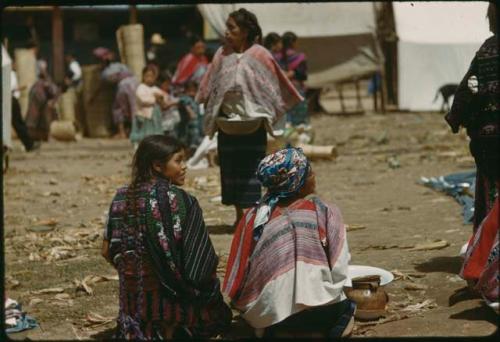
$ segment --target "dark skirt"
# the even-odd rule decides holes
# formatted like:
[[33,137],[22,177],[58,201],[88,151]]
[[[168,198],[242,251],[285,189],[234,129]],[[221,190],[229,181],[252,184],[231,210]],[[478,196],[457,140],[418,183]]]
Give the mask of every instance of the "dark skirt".
[[244,208],[252,207],[261,198],[261,186],[256,176],[256,172],[259,162],[266,156],[267,138],[267,134],[263,125],[256,132],[245,135],[230,135],[218,130],[218,152],[221,174],[222,203],[226,205],[235,205]]

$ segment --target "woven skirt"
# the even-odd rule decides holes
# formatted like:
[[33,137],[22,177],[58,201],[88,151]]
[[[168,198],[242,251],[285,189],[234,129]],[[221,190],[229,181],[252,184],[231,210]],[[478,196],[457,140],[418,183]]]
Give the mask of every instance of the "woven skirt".
[[221,173],[222,203],[226,205],[235,205],[244,208],[252,207],[261,198],[261,186],[256,176],[256,172],[259,162],[266,156],[267,136],[266,129],[262,125],[256,132],[244,135],[230,135],[225,133],[221,130],[218,131],[218,153]]

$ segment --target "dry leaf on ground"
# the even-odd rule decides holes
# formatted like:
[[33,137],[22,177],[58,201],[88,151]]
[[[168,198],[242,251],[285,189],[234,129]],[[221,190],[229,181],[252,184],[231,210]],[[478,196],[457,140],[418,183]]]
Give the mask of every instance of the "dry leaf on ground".
[[40,290],[32,291],[30,292],[33,294],[45,294],[60,293],[64,292],[64,288],[58,287],[54,287],[56,288],[48,288]]
[[413,251],[432,250],[441,249],[446,247],[449,246],[449,242],[445,240],[441,240],[430,243],[426,243],[420,244],[415,245],[414,247],[409,249],[409,251]]

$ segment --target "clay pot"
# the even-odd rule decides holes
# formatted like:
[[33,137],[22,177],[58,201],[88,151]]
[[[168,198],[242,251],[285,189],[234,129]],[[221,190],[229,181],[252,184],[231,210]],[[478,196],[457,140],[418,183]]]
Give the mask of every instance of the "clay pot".
[[352,288],[346,287],[344,291],[347,297],[355,302],[357,306],[355,317],[360,320],[375,320],[382,316],[384,316],[386,312],[386,306],[389,299],[388,295],[380,285],[380,276],[375,275],[373,276],[369,276],[354,278],[352,280]]

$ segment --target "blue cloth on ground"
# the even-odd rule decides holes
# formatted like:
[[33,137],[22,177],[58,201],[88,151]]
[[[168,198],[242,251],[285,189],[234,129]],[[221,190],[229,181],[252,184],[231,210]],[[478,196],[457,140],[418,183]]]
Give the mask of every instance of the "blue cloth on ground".
[[455,173],[444,176],[427,178],[422,176],[420,182],[424,185],[439,191],[445,192],[446,194],[455,198],[457,202],[463,206],[463,219],[465,224],[472,224],[474,209],[474,198],[476,178],[476,173],[475,169],[470,171]]

